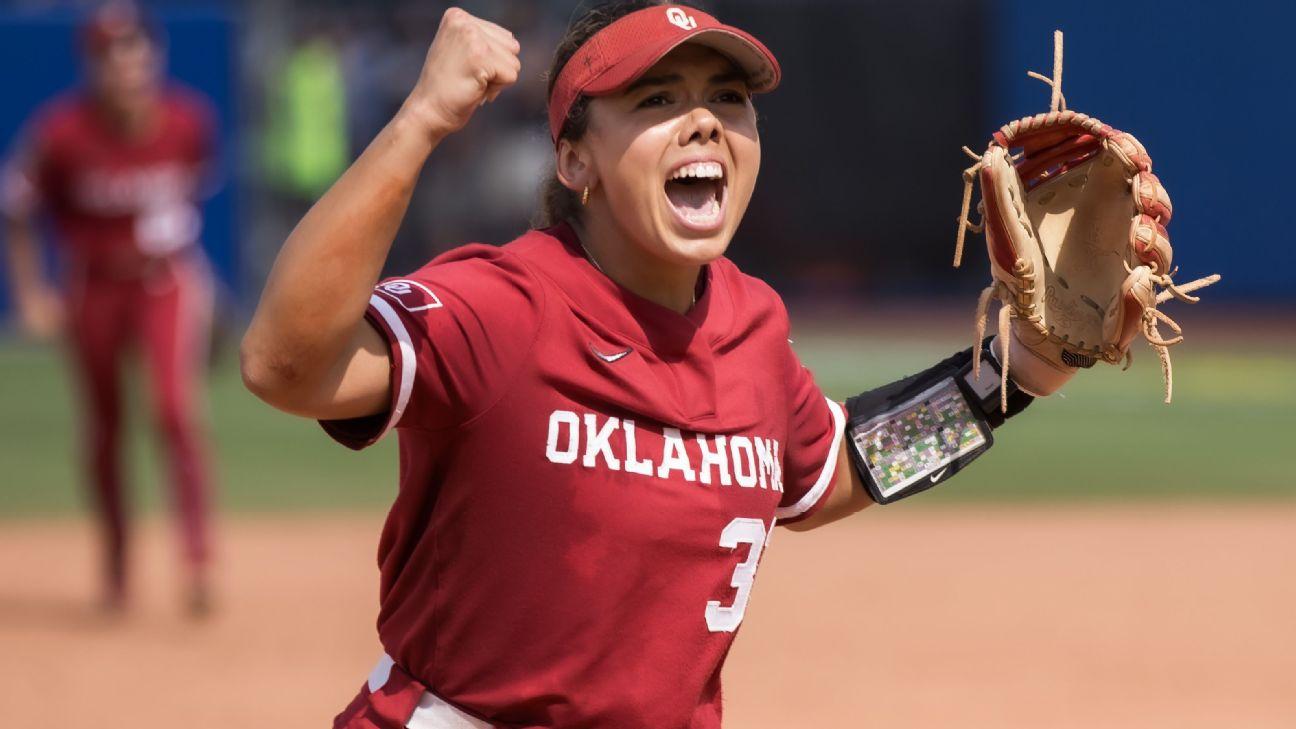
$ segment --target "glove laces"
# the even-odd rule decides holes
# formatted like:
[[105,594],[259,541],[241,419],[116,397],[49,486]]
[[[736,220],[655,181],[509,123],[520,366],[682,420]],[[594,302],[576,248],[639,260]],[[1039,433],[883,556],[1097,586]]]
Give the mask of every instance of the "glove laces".
[[[1072,367],[1089,367],[1101,359],[1130,368],[1134,353],[1117,342],[1109,342],[1100,350],[1079,353],[1069,346],[1065,337],[1059,339],[1050,333],[1041,314],[1030,302],[1035,292],[1036,274],[1027,261],[1017,258],[1010,274],[1017,283],[1012,285],[996,279],[979,295],[975,319],[975,340],[973,350],[973,376],[979,378],[982,346],[988,322],[991,300],[1000,300],[997,326],[1001,349],[1001,409],[1006,412],[1011,327],[1014,319],[1024,322],[1025,331],[1018,331],[1035,341],[1050,341],[1052,346],[1061,345],[1061,364]],[[1157,305],[1175,299],[1187,303],[1197,303],[1200,299],[1191,293],[1221,280],[1217,273],[1183,284],[1173,281],[1177,268],[1161,274],[1151,260],[1134,267],[1124,260],[1125,271],[1132,277],[1138,270],[1156,294],[1149,296],[1142,280],[1134,282],[1140,293],[1132,296],[1141,306],[1139,329],[1143,337],[1157,353],[1162,369],[1166,404],[1171,402],[1173,391],[1173,373],[1169,348],[1183,342],[1183,331],[1176,321],[1157,309]],[[1057,114],[1064,112],[1068,120],[1083,120],[1083,126],[1096,135],[1110,129],[1095,119],[1068,111],[1062,88],[1063,54],[1063,33],[1055,29],[1052,77],[1031,71],[1026,74],[1051,88],[1050,112],[1014,122],[1001,129],[1008,142],[1015,138],[1019,129],[1031,129],[1052,123]],[[985,228],[985,201],[977,205],[981,220],[975,223],[970,220],[974,184],[986,163],[985,157],[965,146],[961,149],[974,163],[962,172],[964,185],[957,230],[953,266],[961,267],[967,231],[981,234]],[[1008,157],[1015,164],[1025,152]],[[1170,336],[1163,335],[1161,325],[1169,328]]]
[[[964,248],[966,232],[970,230],[979,235],[983,230],[984,219],[981,223],[972,223],[969,218],[974,182],[977,174],[983,165],[982,157],[966,146],[962,146],[962,151],[976,163],[963,171],[964,187],[960,214],[957,220],[956,246],[953,263],[954,268],[960,267]],[[1063,34],[1061,30],[1054,30],[1054,41],[1053,75],[1051,78],[1033,71],[1026,72],[1029,77],[1042,81],[1051,88],[1050,110],[1054,112],[1065,111],[1068,107],[1062,89],[1063,49]]]
[[[1141,332],[1149,344],[1157,353],[1161,366],[1165,390],[1164,402],[1168,404],[1172,401],[1173,389],[1173,371],[1169,348],[1182,342],[1184,338],[1181,326],[1172,318],[1158,309],[1155,305],[1175,299],[1188,303],[1197,303],[1201,299],[1190,294],[1220,280],[1220,276],[1216,273],[1184,284],[1176,284],[1171,277],[1178,271],[1177,267],[1166,274],[1157,274],[1153,267],[1148,277],[1153,284],[1162,288],[1151,304],[1144,304],[1141,314]],[[1161,334],[1159,327],[1162,322],[1172,330],[1173,336],[1167,338]],[[1125,370],[1132,364],[1132,352],[1126,352]],[[1125,262],[1126,271],[1133,275],[1134,269]]]

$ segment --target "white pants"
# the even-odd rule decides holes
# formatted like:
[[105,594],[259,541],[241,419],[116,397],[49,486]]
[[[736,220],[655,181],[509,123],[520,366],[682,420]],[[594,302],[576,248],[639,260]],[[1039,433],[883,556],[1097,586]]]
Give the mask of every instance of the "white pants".
[[[407,729],[492,729],[491,724],[467,714],[428,691],[425,690],[407,724]],[[384,653],[368,678],[368,686],[370,693],[376,692],[386,684],[395,661]]]

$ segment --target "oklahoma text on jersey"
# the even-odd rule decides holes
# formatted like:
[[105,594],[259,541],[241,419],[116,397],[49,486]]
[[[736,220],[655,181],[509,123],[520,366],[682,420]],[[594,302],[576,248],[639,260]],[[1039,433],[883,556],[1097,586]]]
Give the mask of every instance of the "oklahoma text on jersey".
[[546,459],[557,464],[579,464],[585,468],[603,468],[667,480],[676,471],[685,481],[730,486],[736,482],[739,487],[768,489],[783,492],[781,463],[778,440],[754,436],[694,434],[692,438],[685,438],[677,428],[663,427],[663,449],[655,458],[641,458],[637,450],[635,422],[591,413],[581,416],[572,411],[556,410],[549,415]]

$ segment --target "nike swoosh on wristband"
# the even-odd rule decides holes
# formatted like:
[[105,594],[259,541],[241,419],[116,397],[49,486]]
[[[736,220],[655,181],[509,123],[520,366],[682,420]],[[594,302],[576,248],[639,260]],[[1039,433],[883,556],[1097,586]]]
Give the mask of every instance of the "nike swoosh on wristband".
[[596,356],[605,362],[610,363],[616,362],[625,357],[633,352],[633,348],[628,348],[624,351],[609,355],[604,353],[599,350],[591,343],[590,349]]
[[934,484],[945,474],[948,469],[948,466],[933,474],[930,478],[930,482]]

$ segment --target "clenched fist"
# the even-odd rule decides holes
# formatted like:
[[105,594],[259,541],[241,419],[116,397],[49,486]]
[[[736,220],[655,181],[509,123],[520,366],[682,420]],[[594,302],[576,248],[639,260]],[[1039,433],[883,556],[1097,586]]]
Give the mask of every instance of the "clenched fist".
[[417,84],[405,102],[406,109],[424,124],[433,136],[443,136],[463,128],[475,110],[488,101],[494,100],[501,91],[517,81],[521,65],[518,56],[520,45],[511,32],[496,24],[477,18],[458,8],[452,7],[445,12],[436,35],[428,52]]

